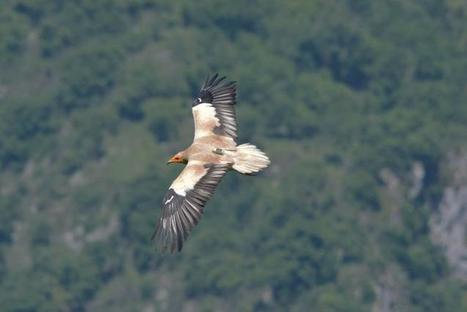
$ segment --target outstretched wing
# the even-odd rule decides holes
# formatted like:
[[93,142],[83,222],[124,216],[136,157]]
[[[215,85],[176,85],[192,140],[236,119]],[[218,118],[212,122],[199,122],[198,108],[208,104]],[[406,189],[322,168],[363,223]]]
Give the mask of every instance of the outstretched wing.
[[236,102],[236,91],[235,82],[225,82],[225,77],[219,77],[217,73],[213,76],[207,78],[202,87],[198,96],[193,103],[192,109],[195,126],[195,139],[205,136],[214,135],[220,135],[229,137],[236,141],[237,135],[237,126],[234,106]]
[[210,199],[214,192],[216,187],[229,168],[229,165],[219,164],[204,164],[199,161],[191,161],[187,165],[170,187],[163,200],[161,209],[162,211],[157,227],[153,235],[162,250],[168,250],[172,252],[181,250],[184,242],[193,228],[199,221],[203,213],[203,208],[206,202]]

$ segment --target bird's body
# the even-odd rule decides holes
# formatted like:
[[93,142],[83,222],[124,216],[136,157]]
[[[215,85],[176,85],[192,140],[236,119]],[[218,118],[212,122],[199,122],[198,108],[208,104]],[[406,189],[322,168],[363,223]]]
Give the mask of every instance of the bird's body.
[[193,143],[186,149],[176,154],[170,159],[168,163],[182,163],[187,165],[173,182],[163,200],[162,214],[154,235],[158,240],[162,249],[176,250],[180,251],[186,238],[201,217],[205,203],[212,196],[216,186],[226,172],[233,169],[243,174],[252,174],[258,172],[268,166],[270,162],[267,156],[253,145],[248,144],[236,145],[236,120],[234,108],[236,93],[235,82],[221,83],[225,78],[218,78],[217,74],[206,80],[193,104],[192,109],[195,129]]

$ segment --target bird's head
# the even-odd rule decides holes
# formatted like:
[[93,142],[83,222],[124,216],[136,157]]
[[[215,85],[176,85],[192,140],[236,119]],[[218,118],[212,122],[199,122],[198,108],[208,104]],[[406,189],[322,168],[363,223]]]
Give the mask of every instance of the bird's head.
[[181,152],[179,152],[173,156],[168,160],[167,164],[178,163],[187,164],[188,162],[188,160],[185,155]]

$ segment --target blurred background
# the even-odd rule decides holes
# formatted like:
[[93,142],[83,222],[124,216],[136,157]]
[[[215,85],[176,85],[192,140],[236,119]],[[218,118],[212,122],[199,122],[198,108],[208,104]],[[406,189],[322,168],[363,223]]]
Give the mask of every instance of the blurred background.
[[[2,0],[0,11],[0,304],[3,311],[374,311],[467,311],[467,2],[463,0],[313,0],[199,1],[139,0]],[[239,142],[251,141],[270,155],[273,166],[255,178],[230,173],[224,178],[181,254],[161,255],[149,240],[159,216],[161,199],[182,166],[165,166],[170,155],[192,143],[191,101],[206,76],[218,72],[238,82]]]

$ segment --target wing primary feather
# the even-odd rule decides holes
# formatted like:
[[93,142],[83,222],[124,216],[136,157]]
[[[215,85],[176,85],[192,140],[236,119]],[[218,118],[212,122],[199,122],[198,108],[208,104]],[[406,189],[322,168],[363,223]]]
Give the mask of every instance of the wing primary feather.
[[[169,189],[163,200],[161,217],[151,239],[156,241],[161,251],[166,251],[173,252],[182,250],[184,242],[187,239],[193,228],[199,221],[203,214],[203,208],[205,204],[214,193],[216,187],[225,173],[230,169],[230,166],[224,165],[211,164],[205,166],[205,170],[194,187],[186,191],[186,195],[182,196],[176,193],[173,189]],[[189,170],[189,162],[185,170]]]
[[[211,128],[207,131],[207,135],[220,135],[229,137],[236,140],[237,136],[236,116],[234,106],[236,103],[236,92],[235,81],[227,81],[225,76],[220,77],[218,73],[208,78],[207,77],[199,93],[198,98],[201,100],[194,101],[193,107],[202,103],[209,103],[215,108],[215,115],[205,120],[207,124],[209,122]],[[195,125],[195,133],[199,127],[203,131],[206,131],[204,125],[200,123]],[[216,124],[213,128],[212,124]],[[215,117],[215,122],[212,121]]]

